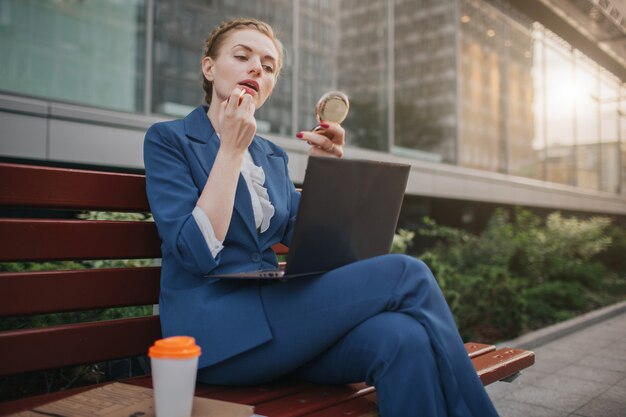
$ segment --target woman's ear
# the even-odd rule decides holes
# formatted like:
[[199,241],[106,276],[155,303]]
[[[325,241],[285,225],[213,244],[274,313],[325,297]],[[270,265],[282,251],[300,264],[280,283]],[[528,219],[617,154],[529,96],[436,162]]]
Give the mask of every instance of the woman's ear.
[[214,62],[211,57],[206,56],[202,59],[201,64],[203,74],[206,79],[211,82],[214,80]]

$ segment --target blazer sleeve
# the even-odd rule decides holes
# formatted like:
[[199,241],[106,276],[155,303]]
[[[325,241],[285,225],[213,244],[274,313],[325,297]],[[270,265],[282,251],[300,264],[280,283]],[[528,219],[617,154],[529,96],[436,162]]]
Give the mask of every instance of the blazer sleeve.
[[[289,217],[287,225],[285,229],[285,234],[281,242],[287,246],[289,246],[292,238],[293,232],[298,210],[300,199],[301,194],[295,187],[293,183],[289,177],[288,180],[288,198],[290,198],[290,210]],[[285,168],[285,172],[289,173],[288,168],[288,157],[286,153],[284,153]]]
[[151,209],[164,247],[163,252],[164,259],[170,253],[184,268],[195,274],[207,274],[219,264],[219,254],[214,258],[192,213],[199,197],[200,191],[193,180],[188,161],[182,147],[181,134],[167,123],[161,123],[152,126],[146,133],[144,144],[144,160],[146,176],[146,190]]

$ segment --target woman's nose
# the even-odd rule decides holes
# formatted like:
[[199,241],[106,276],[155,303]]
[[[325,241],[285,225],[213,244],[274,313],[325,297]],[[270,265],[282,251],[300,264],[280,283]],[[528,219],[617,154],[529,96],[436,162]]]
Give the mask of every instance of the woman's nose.
[[254,59],[249,60],[250,64],[249,72],[252,73],[260,74],[262,70],[262,66],[260,60]]

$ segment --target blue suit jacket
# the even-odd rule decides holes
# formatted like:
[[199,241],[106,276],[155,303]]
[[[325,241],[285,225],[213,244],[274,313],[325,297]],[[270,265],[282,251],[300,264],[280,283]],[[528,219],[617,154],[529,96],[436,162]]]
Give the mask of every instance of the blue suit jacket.
[[263,168],[266,178],[265,186],[275,210],[268,229],[260,235],[256,231],[249,191],[241,174],[237,186],[233,216],[221,252],[214,259],[196,222],[191,214],[212,168],[219,146],[219,139],[206,114],[207,107],[198,107],[184,119],[155,124],[147,131],[144,144],[144,160],[146,172],[147,194],[162,243],[162,259],[160,309],[163,336],[188,335],[195,337],[203,350],[199,366],[204,367],[221,361],[266,342],[272,338],[260,297],[258,284],[251,282],[238,282],[207,278],[204,274],[245,271],[275,267],[278,263],[271,247],[278,242],[289,243],[300,197],[289,177],[285,150],[256,135],[248,148],[255,163]]

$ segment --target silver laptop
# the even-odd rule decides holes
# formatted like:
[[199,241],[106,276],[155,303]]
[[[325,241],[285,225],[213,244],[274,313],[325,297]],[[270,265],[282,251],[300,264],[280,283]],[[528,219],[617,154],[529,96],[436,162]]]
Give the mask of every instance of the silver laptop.
[[285,268],[223,274],[210,274],[206,277],[225,279],[271,279],[285,280],[293,278],[320,274],[356,261],[389,253],[395,232],[410,169],[409,165],[366,160],[313,157],[309,157],[295,226]]

